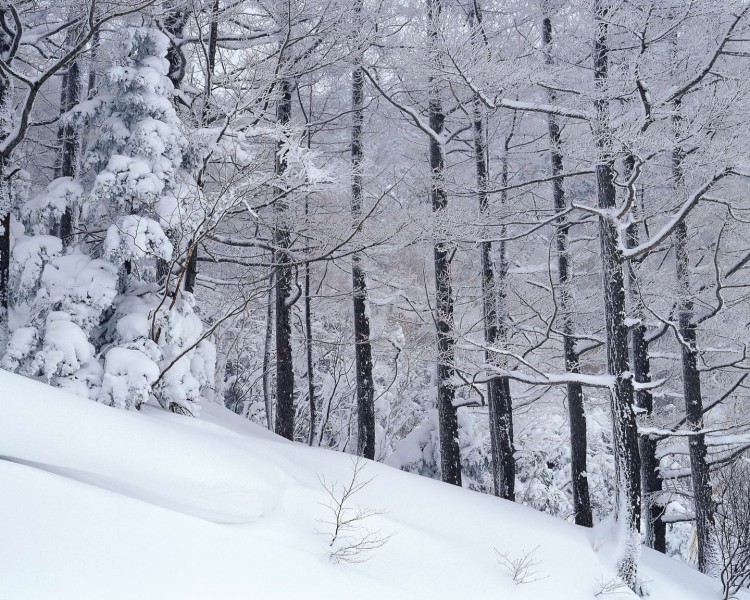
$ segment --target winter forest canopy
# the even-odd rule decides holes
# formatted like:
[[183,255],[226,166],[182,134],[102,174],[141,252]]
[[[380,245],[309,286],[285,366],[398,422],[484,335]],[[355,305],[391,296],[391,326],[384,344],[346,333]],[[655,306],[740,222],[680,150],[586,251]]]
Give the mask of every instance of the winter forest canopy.
[[738,0],[0,0],[0,352],[3,368],[120,409],[137,410],[146,403],[199,419],[201,403],[218,403],[292,441],[330,448],[527,505],[585,527],[612,517],[622,537],[618,571],[624,584],[639,590],[638,563],[642,543],[721,578],[727,599],[750,580],[750,486],[750,415],[747,342],[750,320],[750,2]]

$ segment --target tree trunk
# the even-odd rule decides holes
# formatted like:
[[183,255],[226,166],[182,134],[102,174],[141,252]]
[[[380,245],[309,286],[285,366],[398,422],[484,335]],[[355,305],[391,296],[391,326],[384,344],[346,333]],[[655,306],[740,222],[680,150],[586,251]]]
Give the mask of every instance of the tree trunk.
[[[431,185],[430,194],[433,212],[436,223],[433,242],[436,295],[435,317],[437,340],[437,406],[439,418],[439,433],[442,481],[461,486],[461,471],[458,438],[458,426],[456,409],[453,404],[455,392],[452,381],[454,373],[455,343],[453,327],[454,306],[451,279],[451,258],[453,247],[445,238],[447,233],[441,223],[442,213],[447,207],[447,194],[445,190],[445,157],[443,144],[430,135],[429,159],[431,170]],[[443,111],[439,85],[433,77],[429,79],[429,126],[437,136],[442,136],[445,115]],[[428,0],[429,35],[436,59],[439,52],[437,48],[438,24],[442,7],[441,0]]]
[[[292,272],[289,250],[291,243],[289,200],[285,184],[281,183],[277,190],[278,199],[275,204],[275,219],[273,235],[274,246],[275,282],[276,346],[276,407],[275,430],[278,435],[292,440],[294,432],[294,379],[291,336],[292,332],[292,308],[291,304]],[[277,125],[286,133],[291,117],[293,83],[285,78],[280,85],[281,93],[277,107]],[[286,170],[286,160],[281,155],[284,143],[280,141],[277,146],[277,153],[275,167],[276,176],[281,178]]]
[[[201,126],[208,126],[209,116],[208,110],[210,103],[218,43],[218,24],[220,5],[220,0],[214,0],[212,4],[211,22],[209,33],[209,42],[207,56],[208,60],[206,76],[206,85],[203,96],[203,104],[201,108]],[[189,293],[194,293],[197,278],[199,247],[199,240],[192,238],[189,245],[184,283],[184,290]],[[184,74],[184,68],[180,71],[170,68],[170,76],[179,84]],[[203,186],[202,172],[198,178],[197,184],[201,189]],[[179,52],[179,50],[170,45],[170,51]],[[173,63],[172,55],[168,54],[171,66]],[[184,23],[184,19],[180,27],[181,32]]]
[[[10,296],[9,283],[11,246],[11,211],[13,206],[8,170],[10,160],[8,155],[0,154],[0,354],[4,353],[8,341],[9,331],[8,313]],[[0,70],[0,141],[4,141],[8,136],[13,125],[12,120],[13,85],[4,71]],[[12,61],[10,40],[7,33],[0,31],[0,57],[8,64]],[[0,22],[5,24],[6,14],[8,9],[0,6]]]
[[[498,377],[490,380],[487,385],[487,394],[492,462],[491,466],[494,494],[505,499],[514,500],[515,468],[512,421],[512,405],[508,377]],[[501,286],[496,284],[492,242],[483,240],[480,244],[483,318],[485,341],[488,346],[494,346],[506,340],[501,340],[499,323],[498,304]],[[489,172],[485,119],[480,98],[475,96],[473,110],[474,153],[477,178],[478,201],[480,215],[485,216],[489,210],[487,192]],[[472,39],[477,40],[482,24],[482,15],[477,2],[471,15],[476,21],[477,30]],[[486,362],[498,364],[494,353],[487,348],[485,355]]]
[[[661,518],[666,508],[660,497],[663,489],[663,483],[659,473],[659,460],[656,455],[657,441],[647,434],[639,436],[639,450],[641,461],[641,479],[645,545],[663,553],[666,553],[666,524]],[[628,264],[628,285],[631,314],[639,322],[630,329],[630,352],[635,381],[639,383],[651,383],[649,345],[646,335],[644,308],[638,289],[638,277],[636,263],[631,260]],[[653,411],[653,397],[649,389],[637,389],[635,393],[635,404],[649,416]],[[635,248],[639,243],[638,223],[632,222],[626,230],[626,244],[628,248]],[[625,177],[629,178],[633,172],[636,158],[630,154],[625,161]]]
[[[515,468],[512,399],[510,387],[510,378],[501,376],[496,392],[496,413],[493,421],[497,424],[498,446],[501,464],[501,486],[500,496],[509,500],[515,500]],[[509,340],[509,327],[510,319],[507,298],[508,273],[507,246],[505,241],[500,241],[497,251],[495,270],[496,270],[497,328],[498,341],[506,346]],[[504,153],[501,169],[501,186],[505,187],[508,183],[508,155],[509,145],[515,125],[515,114],[513,124],[504,144]],[[507,191],[503,190],[501,194],[501,203],[504,207],[507,203]],[[501,225],[499,232],[500,236],[504,238],[506,231],[505,225]],[[506,366],[507,360],[503,357],[500,362],[501,366]]]
[[[165,14],[163,20],[163,28],[173,37],[178,38],[182,37],[188,13],[182,6],[180,0],[170,0],[166,3],[165,10]],[[175,89],[179,89],[182,81],[185,75],[185,68],[186,60],[180,48],[171,42],[167,51],[167,58],[169,65],[168,76],[172,83]]]
[[310,426],[308,440],[308,445],[312,447],[314,439],[316,415],[313,352],[312,316],[310,290],[310,262],[305,263],[305,276],[304,287],[305,301],[304,305],[305,317],[306,347],[307,378],[309,410],[310,414]]
[[[9,277],[10,267],[11,243],[10,227],[11,225],[11,212],[6,209],[1,214],[0,219],[0,316],[3,322],[3,329],[0,335],[0,340],[3,343],[2,350],[4,350],[4,344],[7,343],[8,311],[10,303]],[[2,194],[4,201],[9,200],[10,192],[6,189],[10,186],[5,182],[0,184],[0,194]],[[0,165],[0,178],[4,177],[4,168]]]
[[[567,388],[571,457],[571,477],[573,492],[574,518],[576,524],[588,527],[593,526],[593,521],[587,474],[587,429],[583,391],[580,383],[568,383]],[[566,216],[560,215],[556,222],[556,240],[558,275],[558,308],[561,321],[565,367],[567,372],[580,374],[580,362],[574,335],[573,302],[571,284],[571,271],[569,247],[569,236],[570,224]],[[559,177],[564,171],[560,132],[556,116],[550,113],[548,117],[548,128],[550,140],[552,175],[557,178],[553,180],[553,199],[555,211],[561,214],[566,208],[566,202],[563,177]],[[543,37],[546,64],[551,65],[553,61],[551,49],[552,45],[552,25],[550,17],[544,17],[543,22]],[[554,91],[550,90],[548,96],[550,104],[554,104],[556,99]]]
[[264,342],[263,369],[263,377],[262,381],[265,410],[266,414],[267,428],[272,431],[274,430],[273,421],[273,399],[271,374],[272,352],[272,343],[274,327],[274,279],[272,273],[270,277],[267,303],[266,326]]
[[[656,453],[658,443],[648,435],[641,435],[639,439],[639,449],[641,457],[641,478],[643,490],[642,494],[645,510],[644,514],[645,518],[644,528],[646,545],[662,553],[666,553],[666,523],[661,519],[666,508],[660,498],[663,488],[663,483],[659,473],[659,460]],[[631,331],[631,348],[635,380],[639,383],[646,383],[651,381],[650,372],[650,360],[648,356],[648,343],[645,336],[646,328],[643,324],[637,324]],[[635,392],[635,404],[649,416],[653,410],[653,399],[650,391],[641,389]]]
[[[58,176],[76,178],[78,169],[78,158],[80,151],[80,139],[74,127],[67,123],[60,126],[58,134],[60,142],[60,163]],[[81,100],[82,84],[82,75],[78,59],[74,59],[68,66],[63,78],[63,83],[61,93],[61,113],[66,113],[74,108]],[[76,218],[78,207],[71,205],[67,205],[61,218],[59,230],[59,235],[65,248],[75,241]],[[67,40],[69,45],[74,44],[75,38],[72,27]]]
[[[637,585],[640,539],[639,531],[641,505],[640,482],[640,462],[637,426],[633,405],[633,388],[628,357],[628,330],[625,324],[625,294],[622,262],[623,258],[618,243],[618,222],[603,213],[599,218],[599,227],[604,297],[607,367],[608,372],[614,379],[611,392],[611,405],[617,490],[616,501],[616,517],[623,539],[623,549],[618,561],[618,575],[635,592]],[[595,102],[596,119],[594,125],[595,140],[599,154],[596,167],[598,207],[609,213],[616,205],[616,192],[614,182],[614,169],[609,128],[609,104],[606,98],[608,71],[608,20],[609,6],[607,0],[595,0],[596,32],[594,43],[594,73],[598,96]]]
[[[372,352],[370,340],[370,325],[367,302],[367,285],[366,274],[362,266],[360,252],[355,252],[352,257],[352,267],[356,384],[358,424],[358,439],[357,454],[366,458],[374,459],[375,453],[374,387],[372,369]],[[352,178],[352,193],[351,212],[354,226],[359,227],[362,211],[362,186],[364,87],[364,75],[361,67],[362,55],[361,50],[357,49],[355,68],[352,73],[352,138],[351,142]],[[356,0],[354,5],[355,23],[361,23],[362,0]]]
[[[700,375],[698,368],[697,327],[694,318],[694,306],[690,282],[690,263],[688,245],[688,229],[686,221],[682,219],[673,232],[673,240],[675,251],[676,274],[678,286],[678,325],[682,362],[684,395],[686,415],[686,427],[693,432],[703,431],[703,404]],[[704,433],[696,433],[689,436],[688,440],[697,534],[698,550],[698,569],[705,574],[710,567],[711,551],[711,534],[714,511],[705,437]],[[684,154],[679,146],[673,152],[672,168],[675,188],[681,191],[683,178],[682,165]],[[675,108],[675,114],[678,115],[679,104]],[[675,121],[680,120],[677,115]]]

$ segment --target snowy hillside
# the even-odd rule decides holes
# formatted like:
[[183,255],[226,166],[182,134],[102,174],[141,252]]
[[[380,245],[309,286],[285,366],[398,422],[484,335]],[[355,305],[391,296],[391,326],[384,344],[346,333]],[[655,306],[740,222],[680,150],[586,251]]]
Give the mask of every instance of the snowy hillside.
[[[520,506],[369,462],[362,476],[374,479],[352,498],[358,508],[388,511],[370,518],[368,528],[390,538],[363,563],[333,563],[329,558],[327,495],[319,479],[343,483],[352,478],[351,456],[286,442],[217,405],[204,405],[200,419],[177,416],[146,405],[142,413],[119,411],[0,370],[0,485],[0,596],[3,600],[292,599],[336,598],[409,599],[552,599],[629,598],[630,591],[608,589],[615,573],[607,558],[613,544],[602,529],[591,532]],[[653,600],[694,600],[717,597],[718,585],[685,565],[645,550],[641,575]],[[526,583],[516,584],[497,553],[514,562],[534,550]]]

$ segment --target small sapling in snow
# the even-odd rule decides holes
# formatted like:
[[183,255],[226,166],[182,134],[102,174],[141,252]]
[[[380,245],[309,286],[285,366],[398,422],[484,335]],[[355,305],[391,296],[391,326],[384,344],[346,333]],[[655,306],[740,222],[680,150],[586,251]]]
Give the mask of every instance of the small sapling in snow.
[[370,518],[386,513],[386,511],[355,505],[352,497],[372,482],[374,478],[362,479],[362,473],[367,464],[360,456],[352,461],[352,473],[348,483],[330,482],[320,475],[319,480],[328,497],[327,502],[321,504],[328,509],[329,517],[320,521],[331,528],[323,533],[331,538],[327,550],[330,560],[337,563],[342,562],[356,563],[368,560],[371,556],[371,552],[383,546],[393,534],[385,534],[379,530],[372,530],[367,525]]
[[502,553],[495,547],[495,551],[498,557],[498,563],[509,573],[516,585],[531,583],[542,580],[549,576],[538,576],[538,567],[543,563],[534,557],[538,547],[529,551],[517,557],[513,557],[509,552]]

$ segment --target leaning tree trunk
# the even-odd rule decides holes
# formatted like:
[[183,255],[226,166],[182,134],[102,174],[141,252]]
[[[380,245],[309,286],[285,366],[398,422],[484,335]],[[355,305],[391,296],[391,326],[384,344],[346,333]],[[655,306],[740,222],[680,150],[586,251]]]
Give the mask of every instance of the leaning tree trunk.
[[[659,473],[659,460],[656,453],[658,442],[648,434],[639,435],[639,450],[641,461],[641,478],[645,545],[663,553],[666,553],[666,524],[662,519],[666,507],[661,498],[663,483]],[[651,382],[649,344],[646,334],[647,330],[644,320],[644,307],[638,288],[638,280],[637,263],[631,260],[628,264],[628,286],[631,315],[638,321],[630,330],[630,353],[635,382],[647,384]],[[635,391],[635,405],[649,417],[653,411],[653,395],[648,388],[641,388]],[[626,230],[626,246],[631,249],[639,245],[639,234],[637,222],[632,222]],[[635,157],[630,155],[625,158],[625,176],[628,180],[635,169]],[[634,202],[633,211],[638,210]]]
[[[277,189],[277,200],[275,204],[275,220],[273,233],[275,276],[276,354],[276,407],[275,430],[277,434],[291,440],[294,432],[294,380],[291,337],[292,333],[292,268],[289,253],[291,242],[289,199],[285,184],[281,183]],[[293,82],[286,79],[281,82],[281,90],[277,108],[277,124],[285,134],[291,118]],[[277,178],[282,178],[286,170],[286,160],[282,157],[283,141],[278,142],[275,169]]]
[[[514,500],[515,468],[515,460],[513,454],[512,423],[512,407],[508,377],[498,377],[490,380],[487,385],[489,424],[492,460],[492,474],[494,494],[505,499]],[[492,241],[482,241],[480,245],[481,265],[482,299],[485,341],[488,347],[495,347],[501,341],[498,310],[498,285],[496,285]],[[474,152],[476,170],[479,207],[480,215],[485,216],[489,209],[489,197],[487,191],[489,174],[485,119],[480,98],[475,97],[473,112]],[[495,353],[489,348],[485,352],[485,358],[489,364],[495,362]],[[477,27],[481,28],[481,14],[475,3],[475,13]]]
[[[431,171],[431,183],[430,194],[435,224],[433,247],[436,292],[435,315],[437,346],[437,401],[442,481],[461,486],[461,471],[458,438],[458,425],[456,409],[453,404],[455,391],[452,380],[454,373],[455,345],[453,312],[454,306],[451,279],[451,252],[453,248],[446,238],[447,234],[442,224],[448,200],[445,188],[445,153],[442,141],[445,115],[443,110],[439,85],[433,76],[429,79],[429,125],[434,135],[430,136],[429,158]],[[429,35],[434,55],[438,56],[438,23],[442,8],[442,0],[428,0]]]
[[[571,455],[571,477],[573,492],[574,516],[576,524],[588,527],[593,526],[593,521],[587,474],[587,428],[582,384],[572,381],[567,386]],[[570,224],[566,215],[560,214],[556,222],[556,240],[558,275],[558,304],[563,340],[563,348],[566,372],[580,373],[580,362],[575,340],[574,331],[569,244]],[[553,199],[555,211],[561,214],[566,208],[563,172],[563,157],[560,145],[561,141],[560,130],[555,114],[548,113],[548,125],[553,183]],[[545,60],[548,65],[552,64],[552,25],[550,17],[544,17],[543,22],[543,41],[545,49]],[[548,94],[549,102],[554,105],[556,99],[554,91],[550,90]]]
[[[700,374],[698,368],[697,326],[695,322],[694,307],[690,281],[690,263],[688,245],[688,227],[684,218],[677,225],[672,236],[675,252],[676,275],[678,286],[678,330],[682,361],[684,395],[687,429],[692,432],[688,440],[697,534],[698,558],[698,567],[701,572],[708,572],[711,555],[711,534],[714,511],[705,437],[702,431],[704,426],[703,417],[704,413]],[[682,166],[684,155],[682,149],[678,147],[673,150],[672,167],[675,189],[682,190],[683,174]],[[679,104],[675,109],[675,121],[679,120]]]
[[606,98],[608,71],[608,21],[609,5],[607,0],[595,0],[596,32],[594,43],[594,74],[598,97],[595,101],[595,116],[594,131],[598,154],[596,169],[598,206],[603,211],[599,218],[599,228],[604,296],[607,365],[608,374],[613,378],[611,393],[611,405],[617,491],[616,496],[616,517],[622,536],[622,553],[618,560],[618,575],[634,591],[637,586],[640,539],[639,531],[641,506],[640,483],[640,462],[637,425],[635,416],[632,375],[629,369],[628,344],[628,330],[625,323],[625,294],[622,254],[618,244],[618,222],[611,215],[616,205],[616,191],[614,181],[614,163],[609,132],[609,104]]
[[[362,266],[360,252],[355,252],[352,257],[352,267],[356,384],[358,424],[358,439],[357,454],[366,458],[375,459],[375,449],[374,387],[372,369],[372,352],[370,338],[370,324],[367,303],[367,285],[366,274]],[[362,57],[361,49],[357,49],[355,68],[352,73],[352,137],[351,141],[352,179],[352,192],[351,211],[354,227],[359,227],[362,214],[362,184],[364,93],[364,74],[361,67]],[[354,6],[355,22],[361,22],[362,0],[356,0]]]

